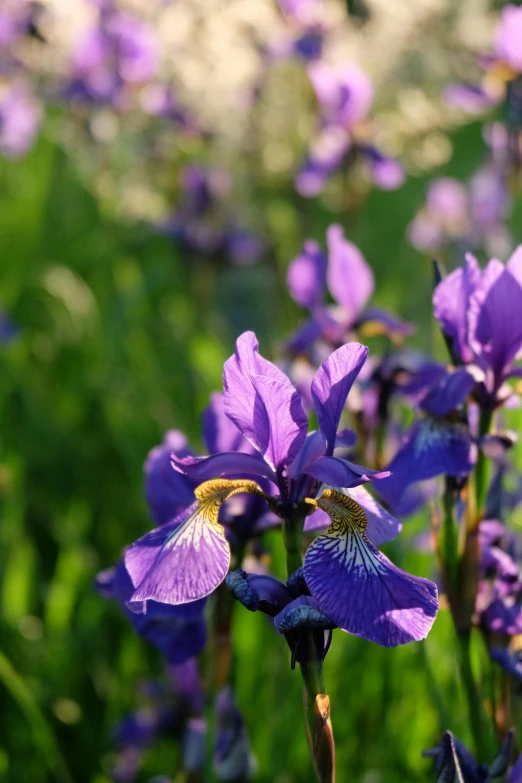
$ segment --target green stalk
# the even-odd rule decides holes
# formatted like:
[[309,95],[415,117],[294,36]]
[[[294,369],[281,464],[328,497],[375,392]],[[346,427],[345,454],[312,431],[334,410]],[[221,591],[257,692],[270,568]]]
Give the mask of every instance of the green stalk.
[[[324,751],[325,743],[322,737],[317,733],[321,731],[321,722],[316,719],[316,703],[317,697],[325,694],[323,671],[323,662],[318,656],[312,632],[305,632],[300,642],[300,652],[304,662],[299,663],[306,694],[304,702],[306,733],[317,776],[321,783],[333,783],[335,774],[334,769],[334,747],[330,721],[328,719],[330,753],[325,755]],[[303,504],[302,508],[298,508],[293,518],[283,520],[283,536],[286,552],[288,577],[303,564],[302,549],[302,539],[304,524],[308,509],[307,505]]]
[[459,668],[468,703],[470,727],[474,740],[477,759],[484,762],[495,756],[495,743],[487,723],[481,696],[474,677],[471,660],[471,630],[458,632]]
[[[475,518],[473,521],[477,528],[480,521],[483,517],[484,509],[487,495],[489,474],[489,463],[484,453],[482,448],[479,448],[476,466],[474,472],[475,482]],[[493,411],[488,408],[482,408],[480,413],[479,428],[479,437],[481,438],[488,434],[491,427],[493,415]]]

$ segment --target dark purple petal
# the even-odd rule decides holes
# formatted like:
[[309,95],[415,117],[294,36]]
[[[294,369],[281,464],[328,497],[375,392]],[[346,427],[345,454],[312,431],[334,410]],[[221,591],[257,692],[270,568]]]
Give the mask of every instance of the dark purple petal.
[[464,426],[430,418],[417,421],[411,426],[402,442],[398,452],[387,467],[392,475],[379,482],[378,492],[393,508],[397,504],[406,488],[412,483],[440,475],[457,476],[467,474],[472,468],[475,455],[470,435]]
[[298,393],[285,374],[274,365],[259,355],[257,339],[252,332],[246,332],[237,339],[235,354],[224,364],[224,401],[226,413],[248,440],[271,461],[274,469],[292,461],[303,443],[308,425]]
[[145,482],[145,495],[154,522],[160,525],[172,520],[184,509],[195,501],[194,490],[198,483],[189,477],[174,470],[171,463],[172,452],[179,458],[184,458],[191,455],[184,434],[176,430],[171,430],[166,433],[162,444],[152,449],[149,453],[144,466]]
[[520,596],[509,594],[509,595],[495,599],[486,609],[483,614],[483,620],[488,628],[498,633],[502,633],[511,636],[522,633],[522,608]]
[[244,439],[242,435],[235,425],[225,413],[223,396],[220,392],[215,392],[210,395],[210,404],[205,410],[202,415],[202,421],[203,439],[210,455],[224,452],[245,451],[248,444]]
[[277,479],[270,467],[259,456],[236,452],[231,452],[204,457],[179,459],[172,454],[172,464],[176,470],[195,480],[197,484],[210,479],[222,476],[231,477],[250,475],[265,477],[276,483]]
[[331,455],[335,447],[337,431],[346,400],[352,386],[368,356],[368,349],[359,343],[353,342],[345,345],[333,352],[321,365],[317,371],[312,382],[311,392],[318,419],[320,429],[326,441],[326,454]]
[[308,320],[298,327],[290,337],[287,343],[287,349],[296,354],[308,352],[321,335],[322,331],[322,326],[318,321],[313,318]]
[[476,260],[471,254],[467,254],[465,266],[454,271],[439,283],[434,291],[433,298],[434,314],[446,336],[450,339],[455,355],[465,362],[473,360],[473,353],[469,344],[469,335],[468,316],[471,296],[479,282],[481,273]]
[[251,374],[250,378],[256,393],[254,408],[253,429],[256,444],[267,463],[276,471],[281,467],[290,464],[299,452],[305,440],[308,426],[308,420],[303,410],[299,393],[285,376],[283,381],[260,375]]
[[325,456],[317,459],[305,468],[304,473],[324,483],[338,487],[349,488],[355,487],[374,479],[383,479],[389,476],[389,471],[377,471],[357,465],[356,464],[343,459],[331,456]]
[[420,403],[420,408],[426,412],[438,416],[443,416],[460,407],[468,396],[473,388],[477,380],[481,379],[479,374],[471,371],[470,368],[458,368],[452,372],[448,372],[431,387],[427,394]]
[[374,287],[374,277],[371,269],[365,260],[361,252],[355,245],[344,238],[342,226],[333,224],[327,230],[328,261],[327,274],[327,281],[330,292],[337,303],[344,307],[352,320],[356,319],[372,295]]
[[326,259],[318,244],[312,240],[307,240],[304,244],[303,253],[292,261],[288,269],[287,278],[287,283],[290,294],[296,303],[305,308],[311,309],[322,302],[324,295],[326,268]]
[[312,596],[302,595],[292,601],[278,614],[274,618],[274,624],[277,631],[282,634],[302,630],[331,630],[335,628],[335,624],[320,609],[316,600]]
[[512,769],[511,769],[508,780],[508,783],[520,783],[522,780],[522,753],[521,753]]
[[522,309],[522,288],[515,277],[499,261],[491,261],[484,270],[482,277],[471,299],[470,314],[470,322],[474,343],[486,356],[495,376],[497,386],[501,383],[503,374],[509,371],[512,362],[522,346],[522,320],[520,316]]
[[522,661],[520,657],[520,651],[516,651],[514,655],[510,654],[507,648],[502,648],[490,647],[490,655],[492,659],[496,663],[507,673],[520,683],[522,683]]
[[278,580],[268,575],[250,574],[240,569],[229,574],[226,579],[226,585],[229,591],[250,611],[262,611],[274,617],[285,606],[292,600],[292,596],[286,586]]
[[332,525],[328,533],[317,538],[307,550],[304,563],[304,575],[312,596],[317,600],[320,609],[343,630],[387,647],[391,647],[425,638],[433,625],[438,607],[436,585],[426,579],[410,575],[395,566],[371,544],[365,533],[366,517],[358,505],[341,494],[327,490],[317,502],[332,517]]

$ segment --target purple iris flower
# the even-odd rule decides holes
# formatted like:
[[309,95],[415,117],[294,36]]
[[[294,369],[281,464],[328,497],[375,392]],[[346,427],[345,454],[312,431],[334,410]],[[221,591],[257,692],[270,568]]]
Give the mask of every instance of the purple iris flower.
[[509,378],[520,377],[521,369],[513,365],[522,347],[522,324],[519,315],[522,304],[522,245],[515,250],[505,267],[500,261],[493,260],[481,271],[475,258],[468,253],[464,267],[457,269],[438,284],[433,294],[434,313],[450,345],[455,362],[466,366],[475,365],[483,372],[484,378],[477,391],[482,403],[492,408],[503,403],[512,393],[506,382]]
[[255,771],[255,761],[252,755],[243,717],[235,702],[234,694],[230,686],[225,686],[216,697],[216,739],[214,755],[214,768],[218,781],[236,781],[249,779]]
[[[406,336],[412,332],[412,326],[401,321],[387,311],[366,307],[374,289],[374,278],[372,270],[357,247],[344,237],[342,227],[334,223],[327,230],[326,238],[328,258],[314,240],[306,240],[302,253],[292,261],[288,268],[287,283],[290,294],[296,303],[309,310],[311,317],[290,339],[289,348],[298,353],[305,352],[319,337],[335,347],[341,345],[352,331],[362,327],[387,334],[396,339]],[[333,298],[335,305],[328,305],[325,301],[326,287]]]
[[[225,451],[203,458],[172,456],[173,466],[191,478],[206,482],[196,489],[197,502],[175,521],[142,538],[128,549],[124,560],[136,590],[132,597],[133,602],[153,600],[178,605],[207,596],[225,578],[230,562],[230,550],[218,519],[219,507],[229,499],[245,492],[265,498],[272,511],[286,519],[293,519],[296,513],[328,515],[332,521],[327,533],[318,537],[307,551],[303,567],[306,583],[321,612],[340,628],[389,647],[426,636],[437,612],[437,591],[432,582],[401,572],[373,546],[391,538],[399,529],[385,519],[370,543],[364,496],[356,501],[341,492],[325,489],[316,499],[321,483],[350,490],[373,479],[380,479],[389,474],[366,469],[335,455],[338,428],[347,396],[367,357],[367,348],[357,343],[344,344],[321,364],[312,383],[311,392],[320,432],[308,432],[308,423],[297,390],[277,367],[259,355],[256,336],[248,331],[238,339],[235,353],[224,365],[224,411],[258,454]],[[228,476],[265,478],[276,485],[279,495],[267,494],[253,480],[220,478]],[[380,515],[373,506],[369,512]]]
[[308,197],[314,196],[321,192],[330,176],[345,162],[361,161],[372,181],[383,189],[394,189],[400,186],[404,179],[404,172],[399,163],[387,157],[376,146],[359,137],[357,128],[366,119],[373,100],[374,92],[372,82],[365,72],[354,64],[345,64],[337,70],[319,60],[308,65],[308,74],[318,100],[320,117],[318,133],[311,145],[307,158],[296,177],[296,188],[301,195]]
[[505,780],[509,783],[520,783],[522,772],[522,754],[518,759],[506,779],[509,768],[514,741],[514,731],[510,730],[506,736],[495,758],[489,765],[477,763],[472,754],[459,739],[455,737],[450,731],[446,731],[441,742],[437,747],[423,752],[423,756],[433,758],[435,762],[437,775],[437,781],[462,781],[466,783],[483,783],[497,779]]
[[128,607],[134,592],[134,588],[123,561],[113,568],[99,573],[97,577],[96,586],[98,590],[104,597],[115,599],[119,603],[137,634],[158,648],[167,661],[176,664],[180,664],[197,655],[205,648],[207,636],[204,615],[205,599],[187,605],[175,606],[149,601],[146,606],[131,604],[132,610]]
[[17,158],[26,154],[34,143],[42,118],[42,110],[39,104],[31,94],[27,86],[23,83],[13,82],[4,88],[0,87],[0,154],[7,158]]
[[263,250],[263,245],[259,238],[238,224],[236,220],[227,216],[224,207],[226,198],[230,193],[232,183],[226,171],[218,169],[207,169],[201,166],[191,164],[185,166],[180,173],[179,183],[181,194],[180,205],[160,229],[191,253],[223,257],[238,265],[248,265],[258,260]]
[[125,105],[124,89],[126,85],[140,85],[155,77],[158,67],[157,45],[153,31],[138,18],[126,13],[118,12],[110,2],[101,8],[96,26],[87,32],[79,43],[74,55],[72,80],[67,89],[67,93],[70,97],[109,103],[121,108]]

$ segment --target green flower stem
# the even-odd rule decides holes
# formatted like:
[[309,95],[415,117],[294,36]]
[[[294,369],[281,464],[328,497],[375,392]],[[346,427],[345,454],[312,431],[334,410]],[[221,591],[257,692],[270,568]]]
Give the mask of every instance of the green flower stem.
[[470,727],[474,740],[476,755],[477,759],[484,762],[494,757],[495,753],[495,743],[493,734],[490,730],[484,710],[481,695],[474,676],[471,659],[471,650],[472,630],[458,632],[459,668],[467,699],[468,704]]
[[[312,633],[307,631],[300,641],[299,656],[302,660],[300,667],[306,693],[304,701],[305,721],[307,729],[307,736],[317,776],[321,783],[329,783],[334,781],[334,755],[333,734],[331,738],[331,749],[330,764],[325,764],[324,755],[318,752],[317,757],[313,749],[318,748],[321,744],[315,734],[315,728],[317,724],[315,712],[316,697],[325,694],[323,671],[323,661],[319,658]],[[302,503],[292,518],[283,520],[283,536],[286,552],[288,577],[303,564],[302,545],[303,528],[309,507]],[[323,771],[326,765],[328,772]]]
[[[477,461],[474,471],[475,511],[475,518],[469,521],[478,528],[478,524],[483,517],[488,488],[489,472],[489,462],[483,451],[479,446]],[[489,433],[491,427],[493,416],[493,411],[489,408],[482,408],[480,413],[479,428],[479,437],[482,438]]]

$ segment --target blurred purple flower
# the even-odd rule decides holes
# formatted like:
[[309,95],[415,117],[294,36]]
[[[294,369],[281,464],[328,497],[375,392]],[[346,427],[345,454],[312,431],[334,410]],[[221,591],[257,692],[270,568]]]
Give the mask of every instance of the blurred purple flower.
[[27,86],[22,83],[13,82],[0,90],[0,154],[8,158],[16,158],[25,155],[33,145],[42,120],[42,110],[39,104],[32,96]]
[[500,21],[498,23],[495,32],[495,51],[499,59],[507,63],[515,72],[522,73],[522,8],[509,4],[502,9]]

